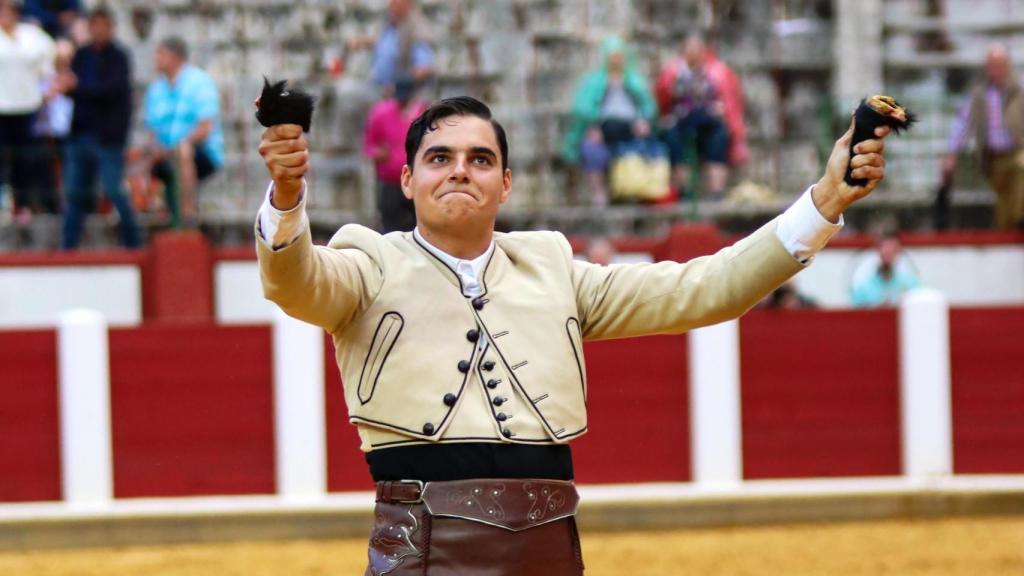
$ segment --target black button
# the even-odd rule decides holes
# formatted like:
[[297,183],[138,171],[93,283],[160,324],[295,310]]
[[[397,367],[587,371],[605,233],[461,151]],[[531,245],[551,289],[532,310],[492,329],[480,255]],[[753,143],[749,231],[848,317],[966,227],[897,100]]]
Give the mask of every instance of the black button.
[[500,406],[505,402],[504,398],[499,396],[499,397],[494,398],[492,402],[496,406]]
[[433,435],[435,428],[433,424],[431,423],[427,423],[423,425],[423,433],[426,435]]
[[472,299],[472,304],[475,309],[479,311],[483,309],[485,303],[483,299],[479,297]]
[[496,417],[497,421],[502,422],[506,421],[508,417],[505,413],[500,413],[496,415]]
[[479,338],[479,331],[475,329],[472,329],[467,332],[466,337],[471,342],[477,342]]
[[510,429],[506,428],[502,430],[503,437],[510,438],[514,435],[513,434]]
[[470,367],[470,362],[467,360],[461,360],[458,364],[458,370],[463,373],[465,373],[469,371]]
[[453,393],[449,393],[444,396],[443,401],[446,405],[450,407],[454,406],[457,400],[457,396]]
[[495,362],[493,361],[485,361],[483,365],[484,370],[489,371],[493,370],[495,366]]
[[486,386],[491,389],[495,389],[499,384],[500,383],[496,380],[492,379],[487,381]]

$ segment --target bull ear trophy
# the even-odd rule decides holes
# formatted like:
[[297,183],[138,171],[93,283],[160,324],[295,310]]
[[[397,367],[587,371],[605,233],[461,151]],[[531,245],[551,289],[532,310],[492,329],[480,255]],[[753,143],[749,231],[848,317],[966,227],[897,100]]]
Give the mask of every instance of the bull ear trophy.
[[[883,95],[875,95],[861,101],[854,115],[854,132],[850,147],[850,156],[851,162],[854,154],[853,149],[858,143],[874,137],[874,130],[881,126],[890,126],[897,134],[910,128],[916,121],[916,117],[892,97]],[[855,179],[851,177],[852,169],[848,164],[844,180],[849,186],[863,186],[867,184],[867,179]]]
[[305,92],[288,88],[286,79],[273,84],[264,76],[264,87],[261,95],[256,102],[257,109],[256,118],[261,125],[268,128],[275,125],[286,124],[296,124],[301,126],[304,132],[308,133],[310,129],[314,107],[315,100],[313,96]]

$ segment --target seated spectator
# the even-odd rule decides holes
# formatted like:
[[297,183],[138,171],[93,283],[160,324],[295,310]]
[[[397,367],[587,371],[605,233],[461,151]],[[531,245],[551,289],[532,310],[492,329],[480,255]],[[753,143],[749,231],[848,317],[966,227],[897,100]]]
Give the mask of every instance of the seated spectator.
[[669,146],[673,170],[673,183],[682,199],[689,180],[689,164],[695,160],[703,162],[708,193],[715,199],[723,196],[728,176],[729,134],[725,121],[725,106],[721,95],[709,76],[707,48],[700,36],[690,35],[682,44],[679,54],[668,62],[660,74],[656,88],[659,106],[662,114],[662,125],[666,128],[665,139]]
[[49,35],[53,38],[70,38],[72,29],[79,18],[82,11],[82,6],[80,0],[23,0],[23,15],[26,20],[37,24]]
[[709,80],[721,97],[723,112],[723,117],[728,133],[729,142],[728,153],[728,164],[733,168],[739,167],[747,163],[750,154],[747,139],[742,88],[739,78],[729,66],[719,58],[714,50],[709,47],[705,50],[704,70]]
[[43,103],[43,96],[40,86],[54,74],[55,46],[53,40],[34,24],[20,22],[20,2],[13,0],[0,0],[0,101],[0,181],[6,180],[13,191],[14,201],[13,205],[18,221],[25,223],[31,220],[33,210],[40,210],[39,199],[31,196],[33,154],[37,147],[32,124]]
[[70,78],[66,82],[68,93],[74,102],[70,136],[66,149],[65,190],[67,201],[61,248],[72,249],[78,247],[83,217],[93,203],[93,187],[98,171],[104,192],[119,213],[121,240],[127,248],[139,247],[140,241],[133,209],[123,186],[125,153],[131,118],[132,100],[131,61],[126,49],[114,40],[114,15],[101,6],[89,13],[88,22],[92,42],[79,49],[72,62]]
[[859,265],[855,271],[851,283],[851,299],[854,307],[877,307],[897,305],[904,294],[920,286],[920,282],[908,256],[904,253],[897,237],[891,235],[882,237],[877,246],[877,251],[867,256]]
[[600,53],[600,66],[583,77],[575,94],[570,127],[563,144],[562,156],[571,165],[581,165],[592,194],[592,203],[597,206],[605,206],[608,201],[606,175],[618,145],[648,136],[651,130],[650,123],[656,115],[656,106],[646,78],[637,69],[628,45],[619,37],[609,37],[602,42]]
[[396,83],[392,97],[379,102],[371,109],[364,133],[364,149],[366,156],[374,162],[377,179],[377,207],[381,218],[382,232],[401,231],[411,231],[416,225],[415,209],[412,200],[406,197],[401,186],[402,168],[406,164],[405,139],[411,122],[425,110],[426,104],[415,95],[415,83],[410,79],[401,79]]
[[171,212],[171,226],[177,228],[183,223],[191,227],[198,225],[198,207],[196,192],[198,184],[221,168],[224,161],[224,145],[220,122],[220,94],[212,78],[204,71],[188,63],[188,47],[181,38],[169,37],[159,43],[155,56],[155,67],[160,76],[148,87],[143,104],[145,125],[151,134],[150,156],[153,176],[164,184],[168,208]]

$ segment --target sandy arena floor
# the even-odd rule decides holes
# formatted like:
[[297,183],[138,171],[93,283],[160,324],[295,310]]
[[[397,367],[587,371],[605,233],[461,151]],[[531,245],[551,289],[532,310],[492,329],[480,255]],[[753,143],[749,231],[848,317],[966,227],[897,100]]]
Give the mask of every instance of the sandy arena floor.
[[[588,576],[619,576],[625,574],[685,574],[745,576],[868,575],[932,576],[936,575],[991,576],[1024,574],[1024,518],[1016,517],[779,526],[638,533],[584,534],[583,544]],[[364,568],[365,541],[357,540],[185,545],[120,549],[0,552],[0,574],[23,576],[359,576]]]

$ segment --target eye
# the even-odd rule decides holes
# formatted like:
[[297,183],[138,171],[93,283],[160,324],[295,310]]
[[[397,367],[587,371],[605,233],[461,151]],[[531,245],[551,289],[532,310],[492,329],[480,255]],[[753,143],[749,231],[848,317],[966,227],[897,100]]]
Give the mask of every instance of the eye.
[[491,164],[490,158],[485,156],[478,156],[473,158],[473,162],[478,165],[482,165],[486,166]]
[[429,159],[429,163],[443,163],[448,160],[448,156],[445,154],[436,154]]

